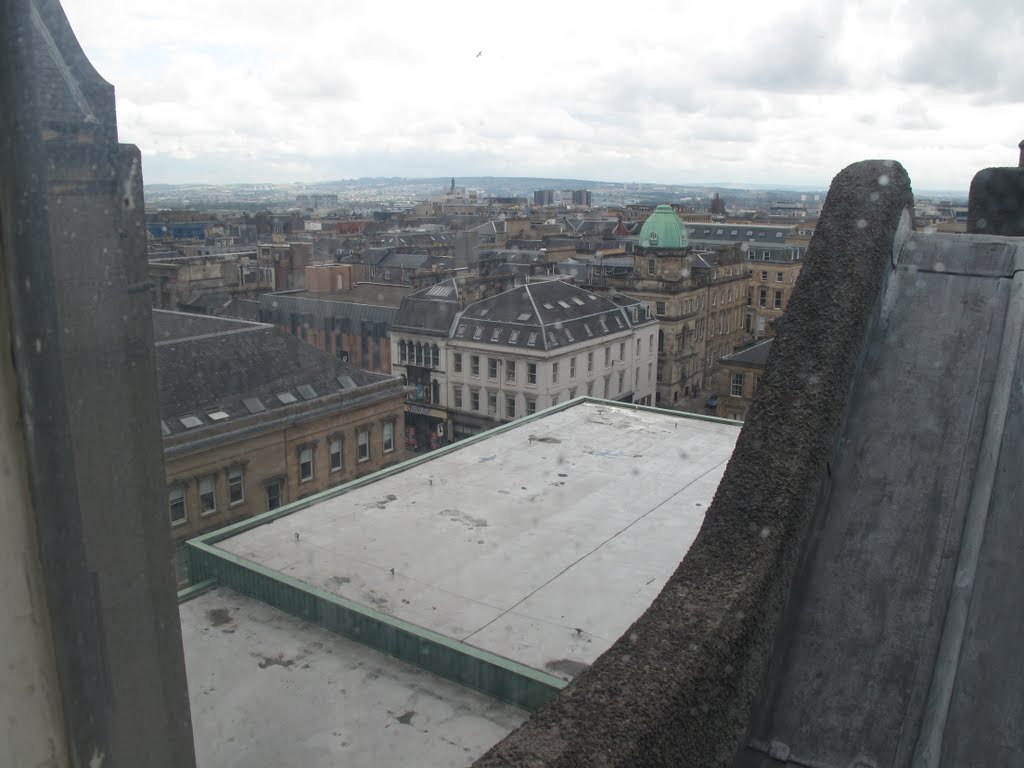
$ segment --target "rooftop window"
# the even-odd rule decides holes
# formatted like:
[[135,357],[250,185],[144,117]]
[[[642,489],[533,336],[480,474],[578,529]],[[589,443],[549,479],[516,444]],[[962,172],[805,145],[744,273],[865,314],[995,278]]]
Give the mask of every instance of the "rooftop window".
[[263,412],[267,409],[257,397],[253,397],[243,399],[243,403],[250,414],[255,414]]

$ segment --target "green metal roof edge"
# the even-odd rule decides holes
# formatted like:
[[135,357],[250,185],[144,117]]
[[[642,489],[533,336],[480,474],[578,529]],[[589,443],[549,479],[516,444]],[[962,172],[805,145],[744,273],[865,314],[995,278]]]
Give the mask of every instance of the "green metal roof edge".
[[409,459],[285,505],[280,508],[257,515],[193,538],[189,542],[212,544],[284,517],[314,504],[343,494],[368,484],[414,467],[450,452],[458,450],[482,440],[571,407],[586,404],[605,405],[715,423],[731,425],[743,425],[738,421],[717,417],[603,399],[586,396],[579,397],[551,406],[536,413],[495,427],[428,453]]
[[[564,688],[569,682],[498,655],[445,636],[434,631],[395,617],[330,592],[230,552],[193,539],[186,544],[210,556],[229,562],[286,585],[324,601],[361,614],[367,617],[438,644],[462,654],[467,655],[556,689]],[[213,582],[206,590],[216,585],[216,579],[207,579],[195,587]],[[282,607],[272,606],[287,613]]]
[[177,598],[179,604],[186,602],[194,598],[203,593],[212,589],[218,585],[218,580],[215,578],[210,578],[189,586],[177,592]]

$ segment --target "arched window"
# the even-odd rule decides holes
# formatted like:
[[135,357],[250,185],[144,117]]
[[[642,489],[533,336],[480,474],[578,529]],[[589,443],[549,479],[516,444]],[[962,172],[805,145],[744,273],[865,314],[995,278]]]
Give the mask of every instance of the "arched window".
[[[439,383],[436,379],[432,380],[431,387],[431,402],[434,404],[439,404],[440,398],[440,387]],[[437,350],[436,346],[434,349]]]
[[399,359],[401,363],[405,363],[407,360],[407,354],[406,343],[404,340],[400,340],[398,344],[399,352]]
[[417,365],[422,365],[423,361],[423,353],[422,344],[419,342],[417,342],[415,347],[416,353],[415,361]]
[[439,349],[436,344],[431,347],[432,357],[432,368],[439,368],[440,364]]
[[658,352],[664,352],[664,334],[662,330],[658,330]]

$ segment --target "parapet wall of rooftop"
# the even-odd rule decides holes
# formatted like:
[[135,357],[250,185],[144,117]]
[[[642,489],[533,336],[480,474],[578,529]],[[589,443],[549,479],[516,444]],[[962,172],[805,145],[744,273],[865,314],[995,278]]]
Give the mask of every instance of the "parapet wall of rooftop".
[[698,537],[654,603],[607,652],[520,727],[475,764],[480,768],[523,766],[729,766],[741,744],[818,501],[828,492],[830,465],[844,422],[849,389],[862,362],[869,332],[878,321],[886,283],[895,254],[910,231],[913,199],[908,173],[894,161],[869,160],[848,166],[834,179],[782,328],[776,339],[752,409]]
[[972,179],[969,194],[967,233],[1009,236],[1024,236],[1024,140],[1021,145],[1021,158],[1019,167],[994,167],[981,170]]

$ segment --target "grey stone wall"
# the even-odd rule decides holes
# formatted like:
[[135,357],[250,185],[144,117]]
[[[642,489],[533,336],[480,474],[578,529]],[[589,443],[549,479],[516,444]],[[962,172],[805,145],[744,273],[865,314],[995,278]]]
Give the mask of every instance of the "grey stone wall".
[[978,172],[972,180],[969,195],[967,233],[982,234],[1008,236],[1024,236],[1024,168],[1002,167],[1004,168],[987,168]]

